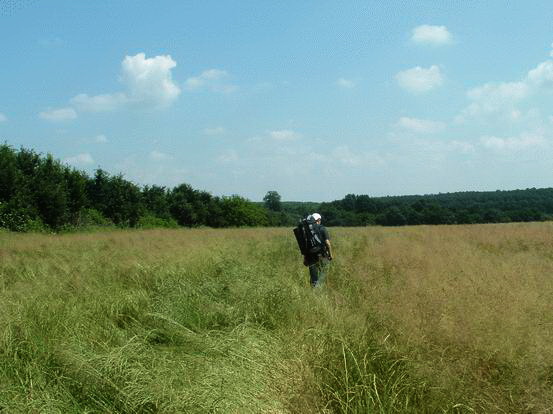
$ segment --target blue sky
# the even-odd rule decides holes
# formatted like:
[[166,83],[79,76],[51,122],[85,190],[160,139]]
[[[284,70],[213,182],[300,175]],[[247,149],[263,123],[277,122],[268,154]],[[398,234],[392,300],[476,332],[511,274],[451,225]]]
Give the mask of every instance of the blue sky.
[[91,174],[98,167],[141,184],[173,186],[185,182],[216,195],[238,194],[259,201],[269,189],[278,191],[284,200],[329,201],[351,193],[375,196],[553,186],[553,3],[546,1],[517,2],[387,1],[360,2],[176,1],[72,1],[0,0],[0,139],[17,148],[21,146],[52,155]]

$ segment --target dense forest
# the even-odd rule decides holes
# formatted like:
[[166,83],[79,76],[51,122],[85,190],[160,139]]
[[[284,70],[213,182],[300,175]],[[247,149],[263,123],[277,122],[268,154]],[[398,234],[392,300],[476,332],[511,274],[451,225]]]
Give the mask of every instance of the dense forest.
[[207,226],[215,228],[249,226],[292,226],[301,218],[314,211],[320,212],[327,226],[352,226],[379,225],[392,226],[426,224],[459,224],[524,221],[541,221],[553,218],[553,188],[486,192],[463,192],[429,195],[383,197],[349,194],[342,199],[324,203],[282,201],[277,191],[268,191],[262,202],[253,202],[237,195],[217,197],[184,183],[172,188],[160,186],[139,186],[127,180],[121,175],[112,175],[98,168],[92,177],[83,172],[65,165],[50,155],[44,156],[28,149],[16,150],[4,143],[0,148],[0,227],[14,231],[59,231],[100,227],[188,227]]
[[111,175],[101,169],[96,170],[93,177],[63,164],[49,155],[43,156],[27,149],[16,150],[4,143],[0,148],[0,227],[15,231],[39,231],[43,230],[58,231],[95,227],[162,227],[195,226],[224,227],[281,225],[285,219],[285,213],[270,210],[237,195],[216,197],[207,192],[197,190],[184,183],[171,189],[155,185],[141,187],[125,179],[120,175]]
[[532,188],[523,190],[483,192],[461,192],[430,195],[402,196],[372,198],[367,195],[360,195],[348,194],[343,199],[321,204],[319,208],[320,212],[326,219],[326,225],[349,226],[358,226],[375,224],[389,226],[428,224],[463,224],[486,223],[544,221],[553,218],[553,188],[539,189]]

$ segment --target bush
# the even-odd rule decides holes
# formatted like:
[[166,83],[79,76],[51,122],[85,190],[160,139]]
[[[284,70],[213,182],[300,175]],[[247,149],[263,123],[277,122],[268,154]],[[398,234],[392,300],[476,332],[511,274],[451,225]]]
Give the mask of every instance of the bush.
[[79,216],[76,223],[76,227],[84,227],[82,228],[91,227],[113,227],[114,225],[112,221],[102,215],[102,213],[95,209],[90,208],[88,209],[84,209]]
[[45,231],[45,227],[40,218],[32,216],[28,211],[16,209],[5,203],[0,203],[0,227],[11,231],[20,232],[41,232]]
[[151,215],[141,216],[138,222],[137,227],[145,229],[158,228],[178,228],[179,226],[175,219],[169,218],[165,219]]

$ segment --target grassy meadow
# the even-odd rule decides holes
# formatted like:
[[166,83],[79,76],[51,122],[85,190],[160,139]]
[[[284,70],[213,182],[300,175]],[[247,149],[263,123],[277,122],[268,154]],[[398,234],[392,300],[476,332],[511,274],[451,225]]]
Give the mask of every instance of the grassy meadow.
[[153,230],[56,235],[0,233],[0,412],[11,413],[537,413],[553,412],[553,223],[493,225],[342,228],[329,228],[335,254],[325,287],[311,290],[291,229]]

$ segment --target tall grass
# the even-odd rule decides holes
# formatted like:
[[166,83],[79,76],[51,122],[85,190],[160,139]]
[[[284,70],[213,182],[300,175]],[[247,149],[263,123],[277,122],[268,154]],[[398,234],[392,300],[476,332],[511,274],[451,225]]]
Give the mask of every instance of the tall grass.
[[552,285],[553,255],[552,225],[543,224],[344,229],[330,229],[336,256],[324,289],[311,290],[290,229],[112,231],[108,233],[59,235],[0,234],[0,412],[81,412],[294,413],[547,412],[553,405]]

